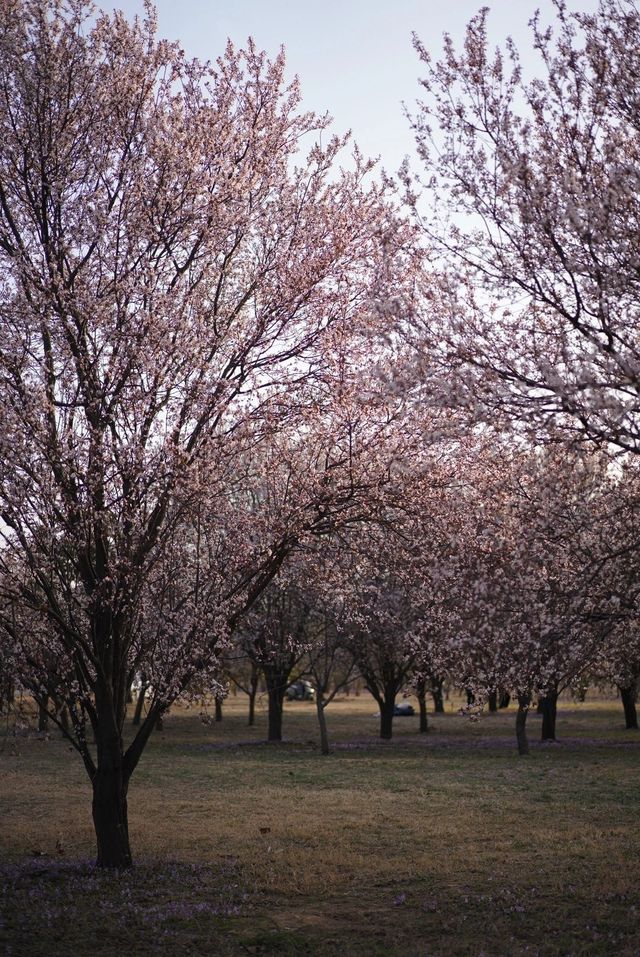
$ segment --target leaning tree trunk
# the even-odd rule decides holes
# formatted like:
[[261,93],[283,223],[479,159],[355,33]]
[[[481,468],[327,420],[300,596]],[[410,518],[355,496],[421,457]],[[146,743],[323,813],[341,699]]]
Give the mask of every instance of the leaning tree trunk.
[[526,724],[530,701],[530,695],[518,694],[517,698],[518,702],[518,709],[516,717],[516,736],[519,755],[524,756],[529,754],[529,746],[526,731]]
[[557,703],[558,693],[556,688],[552,688],[541,700],[542,706],[542,720],[541,741],[556,740],[556,725]]
[[626,730],[637,730],[639,726],[636,706],[637,688],[636,682],[626,686],[618,686],[624,710]]
[[59,715],[60,725],[63,736],[69,737],[71,733],[71,723],[69,710],[65,704],[62,704],[59,710]]
[[117,729],[112,721],[105,721],[106,728],[99,722],[95,732],[97,753],[97,761],[96,770],[92,780],[93,792],[92,811],[97,843],[97,864],[101,867],[119,870],[129,868],[132,862],[128,825],[127,802],[128,780],[123,768],[122,741]]

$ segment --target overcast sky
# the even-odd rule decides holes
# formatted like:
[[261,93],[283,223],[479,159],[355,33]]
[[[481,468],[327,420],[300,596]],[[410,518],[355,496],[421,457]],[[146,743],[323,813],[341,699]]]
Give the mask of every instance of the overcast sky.
[[[444,31],[461,40],[466,22],[483,5],[482,0],[325,0],[321,3],[302,0],[157,0],[160,35],[180,41],[189,55],[212,60],[222,52],[227,36],[240,45],[251,34],[259,46],[274,54],[284,44],[291,74],[300,75],[304,106],[322,113],[327,111],[334,117],[336,133],[351,130],[365,155],[380,156],[387,170],[396,171],[404,155],[412,151],[412,137],[401,105],[404,100],[410,107],[419,95],[420,64],[410,42],[414,29],[431,52],[437,55]],[[547,20],[553,16],[551,0],[486,0],[491,9],[490,24],[492,42],[501,42],[510,33],[523,52],[531,47],[528,21],[537,6]],[[116,5],[129,15],[142,12],[142,0],[120,0]],[[570,9],[595,10],[597,0],[569,0]],[[109,0],[102,0],[100,6],[111,7]]]

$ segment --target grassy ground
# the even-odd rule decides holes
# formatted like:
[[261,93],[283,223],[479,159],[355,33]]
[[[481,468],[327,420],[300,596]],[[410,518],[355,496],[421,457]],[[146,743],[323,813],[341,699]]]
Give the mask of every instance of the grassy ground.
[[372,957],[446,955],[640,955],[640,734],[624,731],[620,705],[610,700],[560,706],[557,744],[538,745],[539,717],[529,716],[532,754],[522,760],[515,751],[513,711],[488,716],[473,724],[451,712],[431,719],[430,735],[417,734],[417,718],[396,718],[393,743],[379,743],[373,701],[366,695],[337,702],[328,713],[335,751],[327,758],[318,754],[313,704],[286,704],[284,744],[265,745],[266,714],[260,708],[256,728],[247,728],[245,699],[229,700],[222,724],[203,725],[196,710],[174,710],[148,747],[130,789],[130,830],[137,866],[125,876],[98,874],[90,864],[93,848],[89,787],[79,761],[55,732],[49,738],[7,725],[0,747],[0,840],[2,845],[0,947],[10,957],[145,955],[266,955]]

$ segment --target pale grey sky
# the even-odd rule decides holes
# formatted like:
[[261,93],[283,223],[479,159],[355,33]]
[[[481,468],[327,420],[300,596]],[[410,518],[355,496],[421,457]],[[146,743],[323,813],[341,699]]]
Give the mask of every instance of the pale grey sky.
[[[304,106],[322,113],[327,111],[334,117],[336,133],[351,130],[365,155],[380,156],[385,167],[395,173],[404,155],[412,151],[412,137],[402,107],[403,99],[411,107],[419,94],[420,65],[411,45],[411,34],[414,29],[431,52],[437,55],[445,31],[460,41],[466,23],[483,4],[482,0],[325,0],[320,2],[300,0],[156,0],[161,36],[179,40],[189,55],[212,60],[222,52],[227,36],[240,45],[252,34],[258,45],[273,54],[284,44],[290,73],[300,75]],[[527,23],[537,6],[547,20],[552,17],[552,0],[485,0],[490,9],[491,41],[500,43],[510,33],[523,51],[531,47]],[[118,6],[129,15],[142,12],[142,0],[97,0],[104,7]],[[593,11],[597,5],[597,0],[569,0],[570,9]]]

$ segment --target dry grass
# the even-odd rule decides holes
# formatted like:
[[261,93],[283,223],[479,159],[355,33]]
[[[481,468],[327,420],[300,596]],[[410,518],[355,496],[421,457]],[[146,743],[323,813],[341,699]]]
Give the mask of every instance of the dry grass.
[[[283,745],[262,744],[267,718],[260,709],[256,729],[247,729],[244,699],[230,699],[221,724],[204,727],[195,711],[174,710],[149,746],[130,789],[130,825],[135,857],[147,865],[118,881],[55,870],[56,843],[61,841],[64,861],[89,859],[93,852],[89,788],[79,761],[55,734],[47,741],[33,732],[6,738],[0,756],[0,831],[4,855],[18,890],[5,889],[7,955],[97,954],[95,934],[132,954],[181,954],[412,955],[640,955],[640,894],[636,880],[640,845],[640,735],[624,731],[620,706],[605,700],[563,705],[558,722],[559,744],[535,745],[540,721],[531,714],[532,755],[519,760],[514,747],[513,712],[489,716],[473,725],[453,712],[432,719],[431,734],[416,734],[417,719],[397,718],[393,743],[378,742],[372,701],[366,696],[338,701],[328,716],[336,750],[326,759],[317,750],[313,705],[287,704]],[[169,860],[192,866],[187,878],[154,863]],[[89,890],[65,904],[65,886],[89,886]],[[142,887],[159,908],[150,925]],[[201,903],[195,913],[180,911],[180,901]],[[114,920],[113,912],[127,913],[123,927]],[[28,925],[28,946],[18,938]],[[51,918],[50,895],[58,901]],[[37,851],[36,865],[24,863]]]

